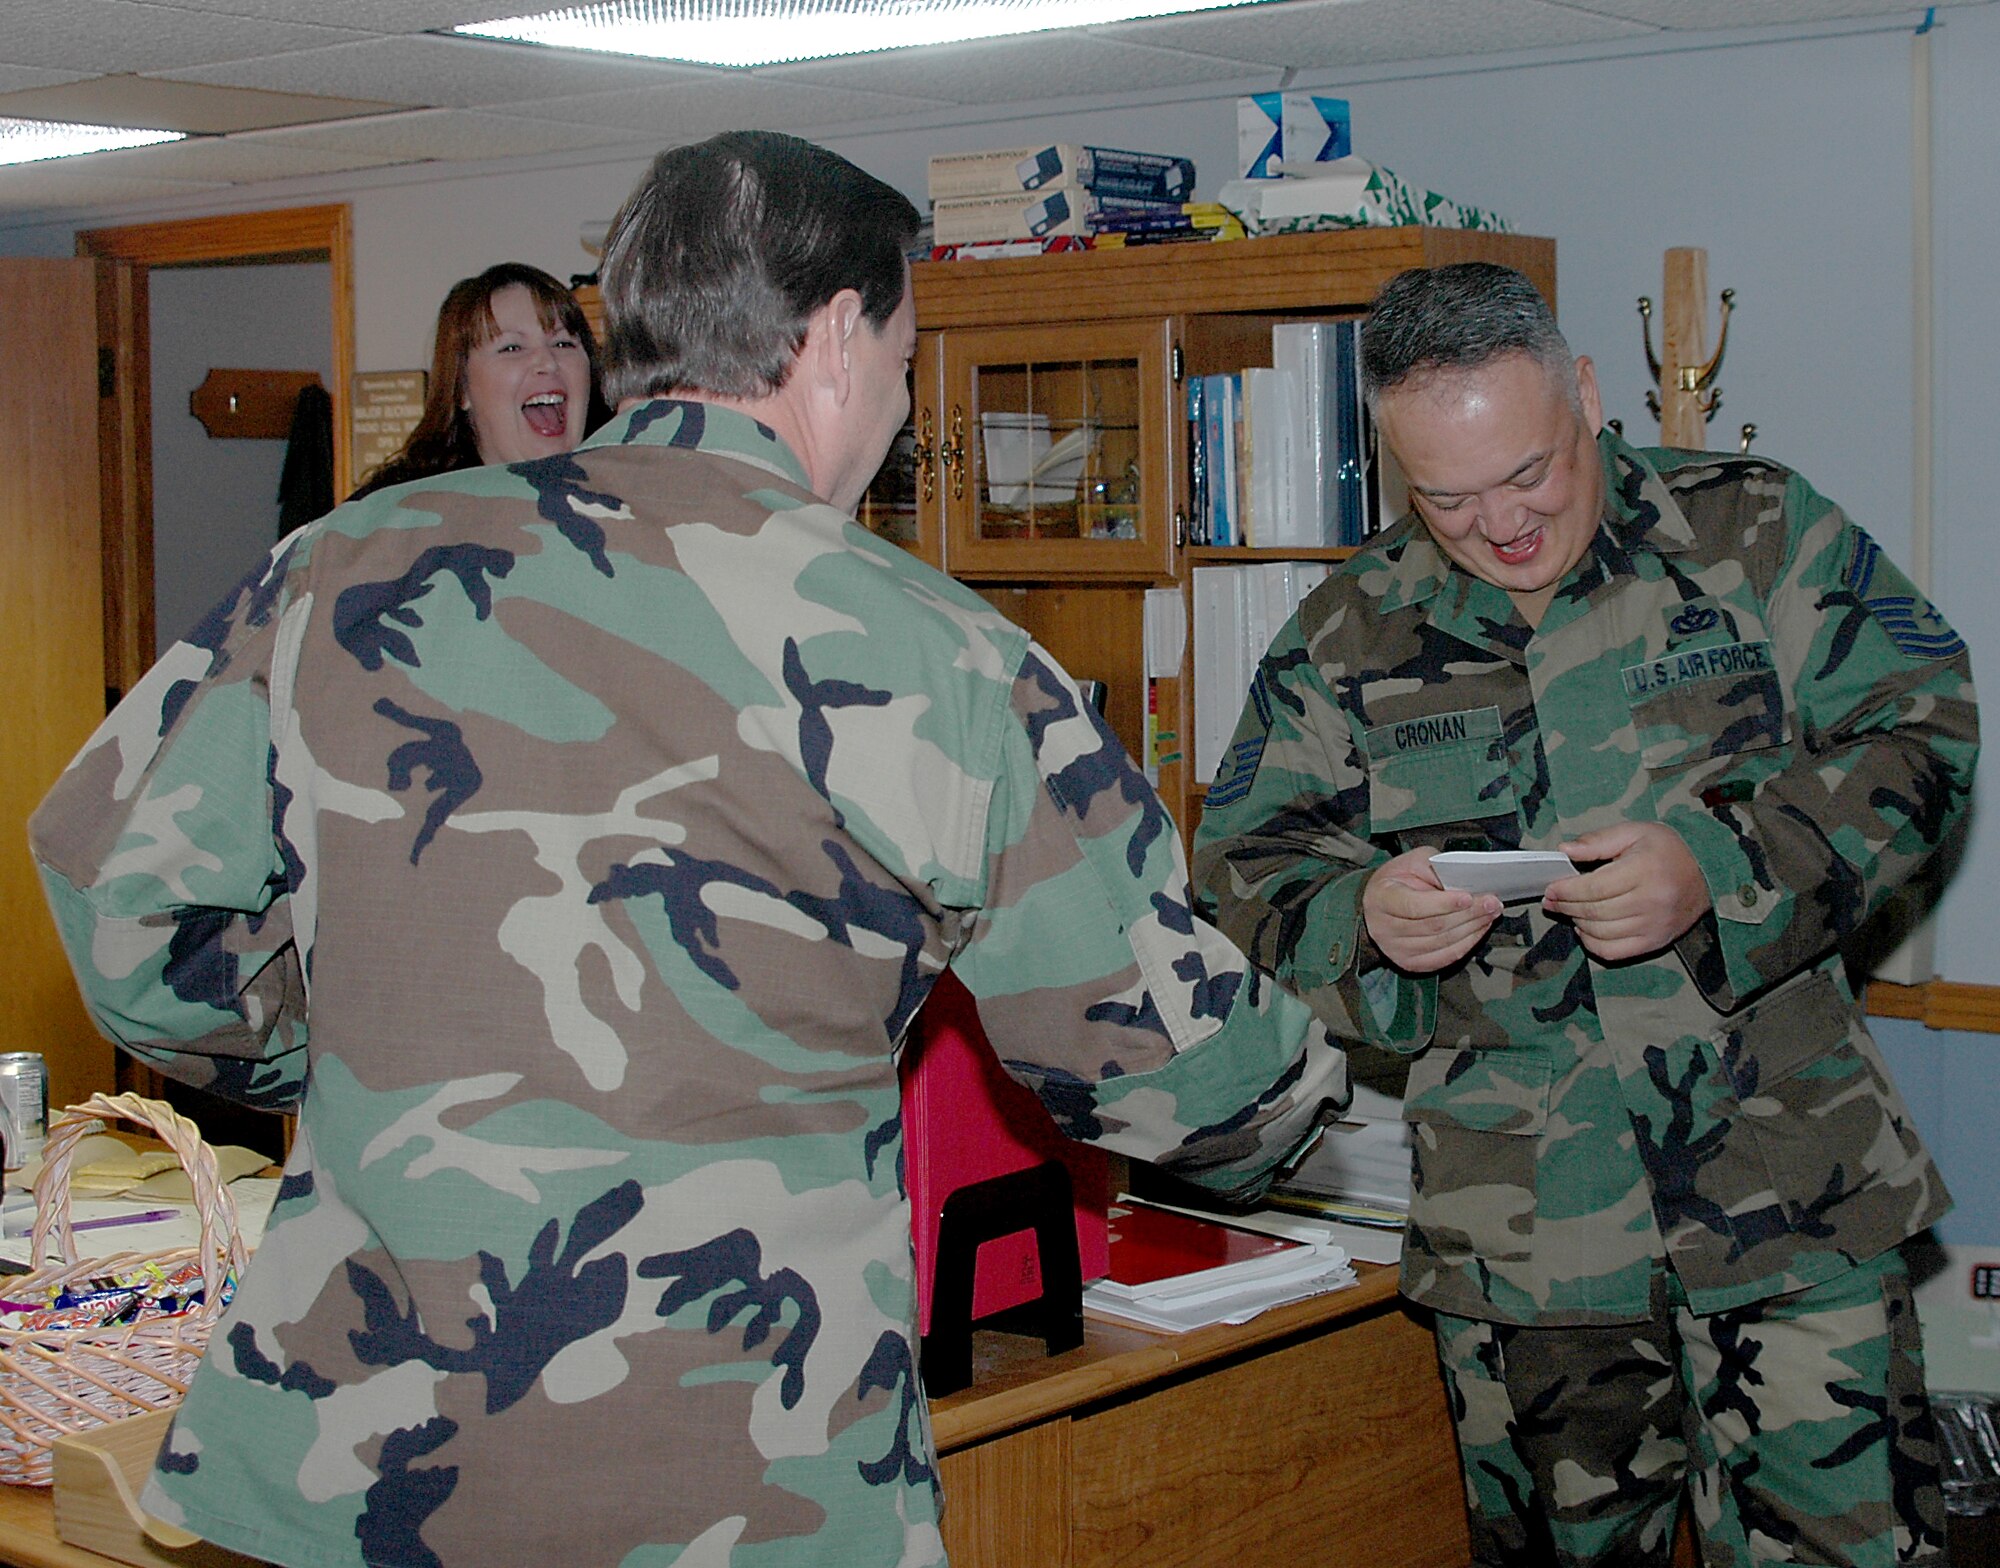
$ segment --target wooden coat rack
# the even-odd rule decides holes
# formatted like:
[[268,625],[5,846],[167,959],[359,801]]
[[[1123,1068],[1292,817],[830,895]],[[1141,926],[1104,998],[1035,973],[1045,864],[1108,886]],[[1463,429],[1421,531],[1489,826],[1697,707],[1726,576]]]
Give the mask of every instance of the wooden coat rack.
[[[1705,323],[1707,290],[1705,249],[1678,246],[1665,252],[1661,351],[1655,355],[1651,339],[1652,300],[1642,296],[1638,301],[1646,358],[1658,390],[1647,394],[1647,407],[1661,422],[1661,445],[1692,450],[1707,449],[1706,425],[1721,406],[1721,391],[1714,384],[1725,353],[1735,291],[1722,290],[1719,332],[1712,355],[1706,350]],[[1744,451],[1755,433],[1755,425],[1745,425],[1741,436]]]
[[289,436],[299,394],[308,386],[322,385],[317,372],[211,368],[202,383],[189,394],[190,413],[201,423],[210,438],[284,439]]

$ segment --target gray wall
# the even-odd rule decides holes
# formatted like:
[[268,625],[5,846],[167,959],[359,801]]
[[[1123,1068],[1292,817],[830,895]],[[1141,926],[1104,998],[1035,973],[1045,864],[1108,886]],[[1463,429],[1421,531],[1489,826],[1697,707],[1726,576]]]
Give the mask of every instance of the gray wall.
[[212,439],[189,410],[189,396],[212,367],[318,371],[323,385],[332,388],[330,267],[323,263],[154,269],[150,274],[155,586],[158,650],[163,651],[185,632],[274,545],[277,537],[278,485],[287,443],[283,439]]

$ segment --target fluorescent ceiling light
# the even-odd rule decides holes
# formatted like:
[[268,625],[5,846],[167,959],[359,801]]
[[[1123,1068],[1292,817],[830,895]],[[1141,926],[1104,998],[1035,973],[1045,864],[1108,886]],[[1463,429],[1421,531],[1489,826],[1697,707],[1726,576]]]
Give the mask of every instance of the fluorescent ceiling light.
[[1272,2],[1268,0],[608,0],[543,13],[458,26],[457,33],[549,46],[736,67],[873,52]]
[[186,132],[127,128],[0,117],[0,165],[11,165],[80,155],[99,151],[143,146],[185,139]]

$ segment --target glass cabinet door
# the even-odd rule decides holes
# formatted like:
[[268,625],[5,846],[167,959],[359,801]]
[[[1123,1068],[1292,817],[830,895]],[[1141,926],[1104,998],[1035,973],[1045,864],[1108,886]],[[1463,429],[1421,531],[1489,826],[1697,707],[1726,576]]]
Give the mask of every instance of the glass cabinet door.
[[1167,324],[1159,320],[1041,328],[945,332],[939,458],[948,569],[956,575],[1007,578],[1030,576],[1161,576],[1172,572]]

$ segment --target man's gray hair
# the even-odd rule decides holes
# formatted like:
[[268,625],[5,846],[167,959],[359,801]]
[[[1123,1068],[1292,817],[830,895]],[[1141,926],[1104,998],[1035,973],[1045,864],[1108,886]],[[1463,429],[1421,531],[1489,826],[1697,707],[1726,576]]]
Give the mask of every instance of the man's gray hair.
[[864,317],[879,332],[901,303],[907,284],[906,253],[919,229],[919,213],[901,193],[824,148],[774,131],[726,132],[701,143],[662,152],[620,212],[606,241],[601,277],[606,316],[605,385],[608,401],[684,392],[754,399],[780,390],[816,311],[845,288],[860,293]]
[[1580,397],[1573,353],[1558,329],[1548,303],[1526,276],[1514,269],[1485,261],[1403,271],[1382,287],[1362,330],[1361,369],[1365,399],[1372,412],[1380,396],[1411,378],[1442,370],[1471,370],[1508,354],[1525,353],[1541,363],[1574,404]]

